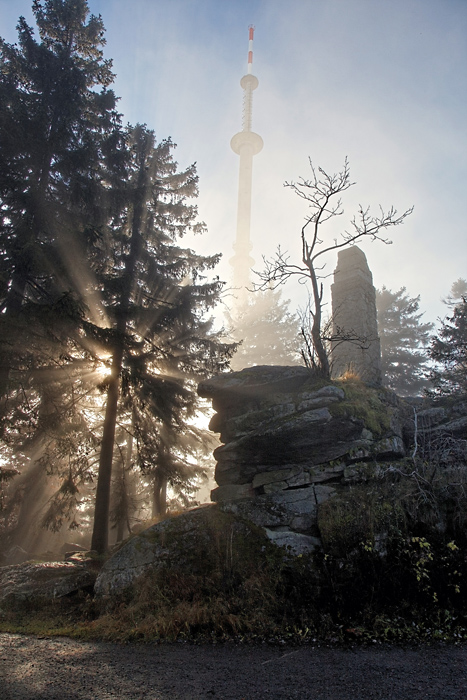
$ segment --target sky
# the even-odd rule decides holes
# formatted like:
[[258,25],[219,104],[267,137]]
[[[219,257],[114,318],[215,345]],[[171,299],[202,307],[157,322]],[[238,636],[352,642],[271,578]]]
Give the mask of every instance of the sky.
[[[448,311],[441,301],[457,278],[467,278],[467,228],[465,211],[467,174],[467,0],[289,0],[105,0],[87,0],[92,13],[102,15],[106,31],[105,57],[113,59],[114,85],[124,122],[148,124],[159,140],[170,136],[177,145],[175,156],[182,169],[197,161],[200,193],[198,203],[200,218],[206,222],[209,233],[188,243],[202,254],[223,253],[218,275],[231,282],[230,258],[235,237],[239,157],[230,149],[230,139],[241,127],[243,93],[239,82],[247,69],[248,25],[255,26],[253,73],[260,79],[253,100],[253,129],[263,137],[264,149],[254,159],[251,237],[256,268],[262,268],[262,256],[271,257],[278,245],[289,252],[291,261],[300,260],[300,230],[308,209],[283,183],[309,177],[309,160],[329,172],[339,171],[348,156],[354,187],[345,194],[342,230],[347,227],[359,204],[387,209],[393,204],[400,213],[414,205],[414,211],[403,226],[391,230],[392,245],[362,242],[376,287],[385,286],[395,291],[405,285],[410,296],[419,296],[426,320],[434,321]],[[14,43],[17,19],[22,14],[33,24],[30,0],[0,0],[0,36]],[[294,309],[306,304],[306,289],[291,282],[283,293]],[[325,273],[333,273],[338,258],[330,253]]]

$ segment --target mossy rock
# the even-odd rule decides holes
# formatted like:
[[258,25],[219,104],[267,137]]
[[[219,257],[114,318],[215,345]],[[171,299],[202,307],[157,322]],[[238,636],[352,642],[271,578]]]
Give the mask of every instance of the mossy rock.
[[131,539],[105,563],[96,581],[95,592],[98,596],[120,593],[132,585],[139,576],[162,569],[183,570],[188,574],[210,577],[235,570],[238,575],[244,575],[247,568],[258,567],[258,562],[267,550],[273,547],[262,529],[229,513],[222,512],[216,505],[212,504],[172,517],[154,525]]
[[347,380],[345,381],[336,381],[335,384],[344,390],[345,400],[339,403],[333,404],[328,408],[333,417],[348,418],[352,420],[361,420],[366,428],[376,437],[380,437],[391,431],[391,421],[394,411],[389,397],[386,397],[385,389],[375,389],[358,380]]

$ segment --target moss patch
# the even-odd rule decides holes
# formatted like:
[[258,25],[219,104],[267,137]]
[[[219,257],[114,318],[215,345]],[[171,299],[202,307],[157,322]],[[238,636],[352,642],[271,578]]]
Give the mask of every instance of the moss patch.
[[372,432],[375,436],[382,436],[390,429],[391,423],[392,410],[390,406],[382,400],[381,396],[384,395],[384,390],[377,390],[369,386],[358,380],[337,380],[333,383],[344,390],[345,396],[345,400],[341,402],[332,404],[328,407],[330,412],[334,417],[342,417],[361,420],[366,428]]

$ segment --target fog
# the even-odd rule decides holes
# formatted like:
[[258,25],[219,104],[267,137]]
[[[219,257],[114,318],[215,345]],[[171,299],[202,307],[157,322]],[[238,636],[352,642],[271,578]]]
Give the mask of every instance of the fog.
[[[446,296],[454,279],[466,276],[467,243],[464,209],[466,170],[467,5],[461,0],[328,0],[323,3],[263,1],[220,3],[209,0],[133,0],[89,0],[90,11],[103,16],[107,39],[106,56],[113,59],[116,78],[114,87],[125,122],[146,122],[159,139],[170,136],[178,144],[177,157],[182,168],[197,160],[200,181],[199,214],[208,226],[208,234],[189,243],[202,253],[224,253],[217,273],[228,282],[236,224],[238,157],[230,150],[230,139],[241,127],[242,92],[239,82],[247,67],[248,24],[256,26],[253,71],[260,81],[253,102],[253,128],[264,140],[264,149],[254,160],[251,239],[257,268],[264,254],[271,255],[279,243],[297,257],[300,253],[299,229],[307,210],[282,183],[308,174],[308,157],[329,171],[338,171],[347,155],[355,185],[344,200],[345,216],[339,222],[345,227],[358,204],[396,208],[401,212],[414,204],[414,213],[403,227],[393,231],[393,245],[362,243],[377,287],[385,286],[395,290],[404,285],[412,295],[421,294],[421,307],[430,321],[446,313],[440,298]],[[15,23],[21,13],[33,23],[29,0],[0,0],[1,36],[15,42]],[[306,303],[303,288],[292,284],[284,296],[292,299],[292,310]],[[327,270],[332,273],[336,260],[330,257]]]
[[[256,270],[262,267],[262,256],[272,256],[278,245],[289,251],[292,261],[300,262],[300,228],[307,213],[306,204],[283,184],[310,175],[308,158],[329,172],[338,172],[348,156],[354,187],[344,194],[344,216],[329,224],[329,241],[347,227],[359,204],[397,208],[400,214],[414,204],[414,212],[403,226],[391,231],[392,246],[361,240],[376,286],[397,290],[404,285],[411,296],[421,295],[420,309],[430,321],[446,313],[440,298],[447,296],[453,281],[466,275],[467,248],[464,210],[467,138],[465,131],[467,35],[467,7],[463,1],[419,0],[328,0],[322,3],[264,1],[218,3],[213,0],[87,0],[92,13],[102,15],[107,32],[106,57],[113,59],[115,86],[124,123],[146,122],[160,140],[170,136],[178,146],[176,153],[181,169],[196,160],[199,174],[199,216],[208,226],[208,233],[184,242],[203,254],[223,253],[217,274],[226,281],[225,307],[234,305],[231,259],[236,232],[239,157],[230,148],[230,138],[241,129],[243,92],[239,81],[247,70],[248,25],[255,25],[253,72],[260,82],[253,96],[253,130],[262,136],[265,148],[254,158],[251,233]],[[0,35],[12,43],[17,39],[15,26],[21,14],[35,27],[30,0],[0,0]],[[300,361],[297,347],[275,347],[260,324],[255,332],[270,353],[263,361],[281,363]],[[243,326],[252,327],[255,310],[275,324],[273,296],[259,296],[244,313]],[[275,303],[291,300],[290,312],[307,307],[307,292],[303,286],[292,280]],[[26,550],[51,548],[59,536],[41,533],[40,541],[21,541]],[[236,369],[259,358],[239,352],[233,365]],[[46,502],[58,485],[40,483]],[[337,257],[329,254],[325,274],[332,274]],[[87,286],[82,266],[75,282]],[[209,484],[197,496],[202,501],[209,497]],[[284,338],[292,319],[282,318]],[[100,305],[98,298],[90,306],[98,317]]]

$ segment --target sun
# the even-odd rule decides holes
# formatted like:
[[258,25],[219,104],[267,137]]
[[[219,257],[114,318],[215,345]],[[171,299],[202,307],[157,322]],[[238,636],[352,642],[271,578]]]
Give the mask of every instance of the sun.
[[96,365],[95,371],[98,377],[102,380],[111,375],[111,370],[112,372],[110,361],[110,356],[107,358],[103,358],[98,361]]

